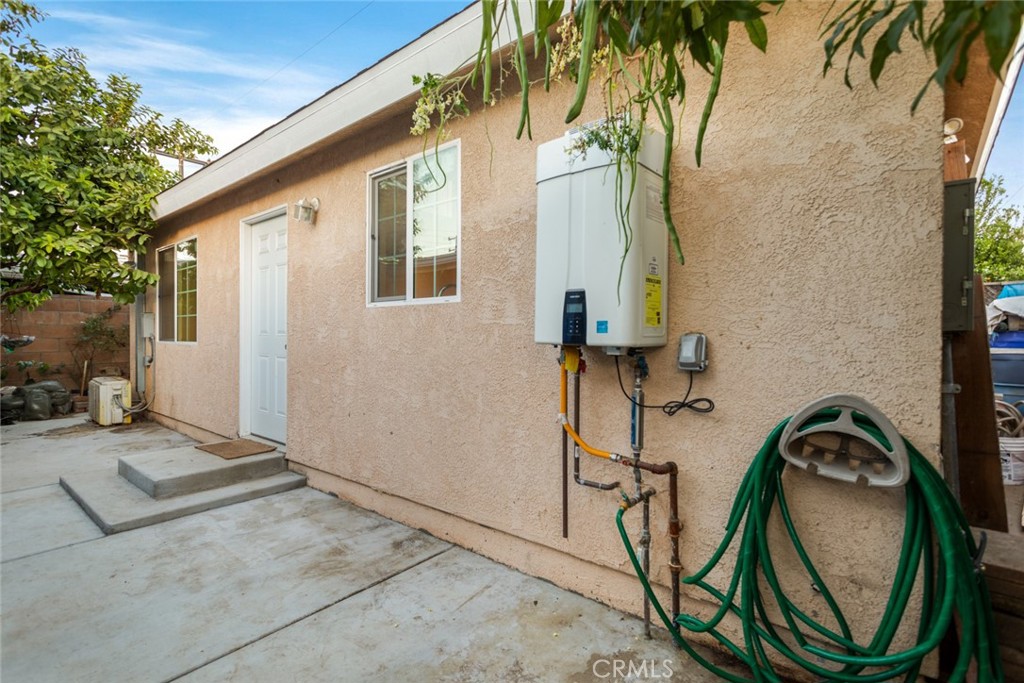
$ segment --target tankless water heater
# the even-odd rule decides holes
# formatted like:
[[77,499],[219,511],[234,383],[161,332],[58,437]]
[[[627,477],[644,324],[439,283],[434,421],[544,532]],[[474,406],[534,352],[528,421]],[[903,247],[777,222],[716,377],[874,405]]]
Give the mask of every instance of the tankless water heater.
[[[659,346],[667,344],[668,241],[661,205],[661,174],[665,137],[649,130],[644,136],[637,166],[635,190],[630,201],[631,176],[627,168],[619,185],[614,159],[607,153],[593,147],[583,156],[568,152],[574,134],[538,146],[537,167],[537,211],[535,305],[535,342],[558,345],[585,345],[617,349]],[[619,213],[620,207],[626,210],[632,245],[622,260],[627,240]],[[621,204],[616,202],[617,186],[622,188]]]

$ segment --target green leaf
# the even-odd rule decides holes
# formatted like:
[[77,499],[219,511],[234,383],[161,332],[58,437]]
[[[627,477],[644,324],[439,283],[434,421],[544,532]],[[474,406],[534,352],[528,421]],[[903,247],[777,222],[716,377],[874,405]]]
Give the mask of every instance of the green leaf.
[[884,68],[886,61],[893,52],[888,41],[884,40],[880,40],[876,42],[872,55],[869,72],[872,82],[877,85],[878,79]]
[[633,33],[627,34],[621,23],[611,17],[604,28],[614,46],[623,53],[628,54],[633,52],[635,45],[633,42]]
[[599,12],[598,0],[580,0],[577,9],[577,17],[582,19],[583,25],[579,72],[575,97],[564,122],[569,123],[578,117],[584,105],[589,87],[589,79],[597,40]]
[[989,65],[994,73],[1001,74],[1002,66],[1013,46],[1017,34],[1021,26],[1021,16],[1023,3],[1017,2],[994,2],[989,8],[981,23],[981,27],[984,31],[984,40],[989,56]]
[[733,0],[729,2],[721,3],[718,7],[721,11],[726,12],[730,21],[752,22],[758,19],[766,13],[758,7],[759,3],[749,0]]
[[689,51],[694,61],[706,71],[712,72],[713,63],[712,50],[706,37],[702,34],[698,34],[689,42]]
[[564,0],[538,0],[535,4],[536,25],[535,26],[535,57],[537,56],[539,47],[542,42],[545,44],[548,54],[551,52],[549,47],[550,41],[549,31],[559,20],[564,9]]
[[903,10],[890,24],[886,30],[885,35],[885,39],[890,53],[896,53],[900,52],[900,43],[903,33],[906,29],[918,16],[918,8],[914,5],[910,5]]
[[766,52],[768,39],[767,29],[762,19],[759,17],[756,19],[744,23],[750,42],[763,52]]
[[979,24],[969,31],[962,40],[960,49],[953,75],[954,80],[961,84],[964,81],[969,63],[968,56],[968,52],[972,43],[980,33],[982,28]]
[[701,165],[703,142],[714,104],[720,88],[724,62],[723,48],[716,44],[712,44],[714,64],[714,72],[699,127],[696,142],[695,155],[697,166]]
[[528,138],[532,139],[532,131],[530,123],[529,99],[528,101],[530,84],[527,69],[527,64],[524,40],[518,2],[513,2],[512,7],[517,36],[517,40],[513,60],[515,69],[519,77],[522,97],[520,121],[516,135],[517,140],[521,138],[524,128],[526,129]]

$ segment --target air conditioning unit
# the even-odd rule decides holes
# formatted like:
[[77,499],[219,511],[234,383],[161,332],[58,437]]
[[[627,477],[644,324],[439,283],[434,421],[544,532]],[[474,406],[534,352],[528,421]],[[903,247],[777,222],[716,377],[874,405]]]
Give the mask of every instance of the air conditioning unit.
[[96,377],[89,382],[89,413],[90,419],[102,426],[130,423],[130,417],[125,408],[131,405],[131,395],[130,384],[128,380],[120,377]]

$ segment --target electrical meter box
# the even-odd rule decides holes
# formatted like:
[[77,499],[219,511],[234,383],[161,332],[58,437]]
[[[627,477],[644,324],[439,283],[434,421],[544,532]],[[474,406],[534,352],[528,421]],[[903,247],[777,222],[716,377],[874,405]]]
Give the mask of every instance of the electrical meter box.
[[619,180],[615,160],[607,153],[592,147],[584,155],[568,151],[574,140],[574,132],[537,147],[537,210],[535,304],[535,339],[536,343],[622,348],[659,346],[667,344],[668,239],[662,211],[661,195],[664,136],[647,130],[640,149],[632,198],[629,194],[633,179],[627,167]]
[[974,240],[975,235],[974,216],[975,178],[946,182],[945,187],[943,225],[942,332],[970,331],[973,327],[974,311]]

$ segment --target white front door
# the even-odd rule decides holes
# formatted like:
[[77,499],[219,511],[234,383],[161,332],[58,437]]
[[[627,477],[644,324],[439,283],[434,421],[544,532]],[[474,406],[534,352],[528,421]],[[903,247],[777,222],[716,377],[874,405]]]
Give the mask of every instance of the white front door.
[[282,443],[286,442],[287,389],[287,215],[280,215],[252,225],[251,282],[250,296],[251,318],[251,368],[250,430],[252,434]]

